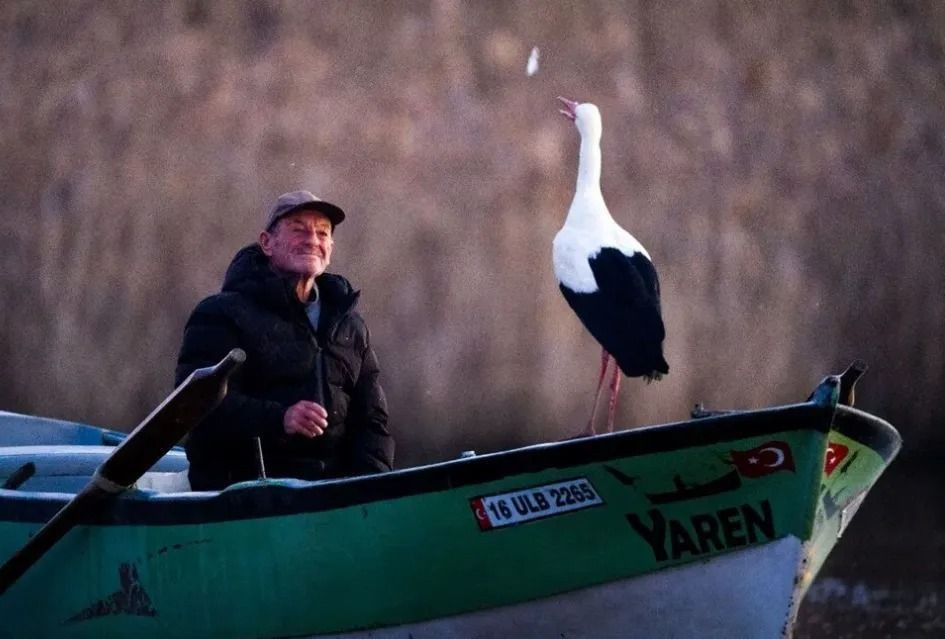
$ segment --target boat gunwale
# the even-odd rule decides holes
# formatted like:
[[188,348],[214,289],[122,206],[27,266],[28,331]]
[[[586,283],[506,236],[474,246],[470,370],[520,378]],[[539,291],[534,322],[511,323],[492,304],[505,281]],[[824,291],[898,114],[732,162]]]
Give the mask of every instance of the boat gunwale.
[[897,429],[885,420],[863,410],[844,405],[838,405],[831,430],[835,431],[861,443],[880,455],[887,465],[901,450],[902,438]]
[[[178,525],[211,523],[293,515],[337,509],[496,481],[507,477],[682,449],[783,432],[806,430],[828,433],[837,411],[844,413],[840,425],[857,439],[898,440],[898,432],[884,420],[859,410],[810,402],[733,412],[660,425],[654,425],[611,433],[527,446],[368,476],[313,482],[298,480],[263,480],[244,482],[217,492],[161,493],[133,490],[80,522],[87,525]],[[34,493],[0,489],[0,521],[44,523],[73,496],[65,493]]]
[[[322,511],[494,481],[510,476],[698,446],[783,431],[815,429],[826,433],[832,408],[810,403],[804,403],[727,414],[588,437],[540,444],[374,475],[316,482],[297,480],[252,481],[234,485],[223,491],[161,494],[141,491],[130,492],[82,523],[103,525],[207,523]],[[71,497],[68,493],[31,493],[23,491],[0,491],[0,520],[44,523]]]

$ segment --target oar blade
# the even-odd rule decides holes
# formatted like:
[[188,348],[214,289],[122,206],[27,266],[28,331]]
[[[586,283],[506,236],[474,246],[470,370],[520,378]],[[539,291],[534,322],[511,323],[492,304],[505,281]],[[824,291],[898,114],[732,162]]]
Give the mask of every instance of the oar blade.
[[107,498],[120,493],[132,485],[190,430],[221,402],[226,393],[228,378],[247,357],[241,349],[234,349],[216,366],[196,370],[161,403],[111,454],[97,470],[91,481],[72,499],[19,550],[0,567],[0,596],[11,586],[73,527]]

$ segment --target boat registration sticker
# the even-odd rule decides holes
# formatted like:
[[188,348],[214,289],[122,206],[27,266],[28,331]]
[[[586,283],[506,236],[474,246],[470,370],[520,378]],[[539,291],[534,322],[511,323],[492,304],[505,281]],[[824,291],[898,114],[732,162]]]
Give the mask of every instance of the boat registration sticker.
[[470,505],[481,532],[576,511],[605,504],[587,477],[580,477],[564,481],[529,488],[516,491],[477,497],[470,499]]

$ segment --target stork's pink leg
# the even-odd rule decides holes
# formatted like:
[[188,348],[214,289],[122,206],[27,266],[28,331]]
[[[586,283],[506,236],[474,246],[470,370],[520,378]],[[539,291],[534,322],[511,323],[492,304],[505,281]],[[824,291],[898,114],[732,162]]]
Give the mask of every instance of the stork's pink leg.
[[614,360],[614,371],[610,386],[610,394],[608,410],[607,432],[613,432],[613,430],[618,393],[621,379],[621,370]]
[[594,425],[594,421],[603,385],[603,381],[605,376],[608,363],[611,358],[608,352],[602,349],[601,360],[601,365],[598,382],[591,414],[588,424],[583,434],[586,435],[593,435],[595,432]]

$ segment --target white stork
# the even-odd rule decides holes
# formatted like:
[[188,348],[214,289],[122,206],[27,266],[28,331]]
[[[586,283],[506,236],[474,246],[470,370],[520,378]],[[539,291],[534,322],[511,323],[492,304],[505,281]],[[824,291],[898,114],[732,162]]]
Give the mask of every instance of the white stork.
[[668,373],[669,367],[663,356],[662,345],[665,335],[660,306],[658,277],[647,251],[634,237],[616,223],[605,204],[600,187],[602,121],[597,105],[577,102],[558,97],[564,107],[559,112],[575,123],[581,138],[576,189],[564,225],[553,240],[553,266],[563,295],[589,332],[602,346],[601,368],[592,411],[585,434],[594,434],[594,419],[608,365],[615,360],[611,384],[607,428],[612,432],[621,371],[629,377],[644,377],[649,382]]

